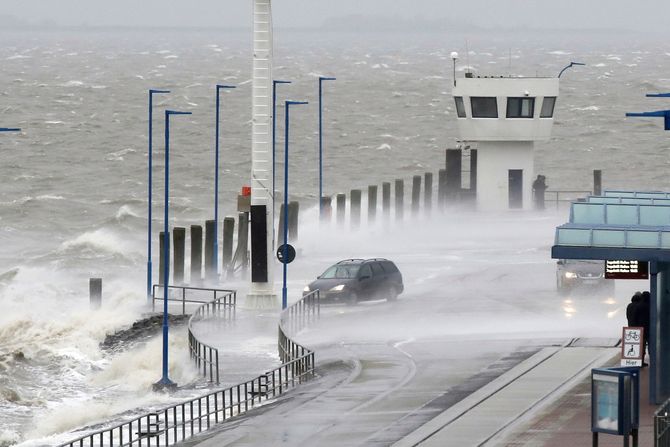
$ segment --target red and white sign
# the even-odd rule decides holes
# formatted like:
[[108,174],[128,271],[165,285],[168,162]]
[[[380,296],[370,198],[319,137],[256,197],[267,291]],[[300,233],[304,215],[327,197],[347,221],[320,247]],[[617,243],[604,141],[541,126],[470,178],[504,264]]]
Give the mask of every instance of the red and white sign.
[[636,366],[641,367],[643,362],[642,353],[642,347],[644,330],[643,327],[623,327],[622,342],[621,366],[632,367]]

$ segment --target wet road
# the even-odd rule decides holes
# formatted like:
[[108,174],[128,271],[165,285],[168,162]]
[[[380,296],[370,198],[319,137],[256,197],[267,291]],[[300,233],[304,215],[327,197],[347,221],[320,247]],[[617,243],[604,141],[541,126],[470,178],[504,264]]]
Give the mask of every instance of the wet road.
[[[562,298],[555,290],[555,262],[548,257],[554,228],[563,216],[509,215],[471,215],[445,222],[432,221],[419,228],[390,229],[378,234],[350,235],[345,245],[357,247],[356,257],[386,257],[395,261],[404,275],[406,291],[397,302],[373,301],[354,306],[324,305],[320,322],[296,335],[297,340],[316,350],[319,378],[283,397],[198,440],[205,446],[312,445],[327,446],[356,445],[375,446],[390,445],[545,346],[561,346],[578,337],[617,337],[623,323],[629,288],[641,287],[645,284],[617,284],[617,291],[612,297],[591,292]],[[337,245],[311,240],[309,232],[304,237],[303,260],[292,267],[291,296],[297,296],[306,282],[335,261],[347,257]],[[396,239],[391,249],[384,241]]]

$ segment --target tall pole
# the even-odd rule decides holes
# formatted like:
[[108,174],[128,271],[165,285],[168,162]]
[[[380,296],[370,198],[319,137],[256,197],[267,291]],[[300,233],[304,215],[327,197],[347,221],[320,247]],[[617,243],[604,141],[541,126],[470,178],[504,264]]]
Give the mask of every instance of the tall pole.
[[271,189],[272,159],[272,94],[273,38],[271,0],[253,0],[252,118],[251,141],[251,207],[250,212],[252,220],[251,231],[251,281],[246,302],[249,307],[267,308],[275,306],[276,295],[274,289],[274,263],[272,259],[275,253],[273,247],[274,240],[271,222],[274,199]]
[[287,309],[287,280],[288,240],[288,186],[289,164],[289,111],[291,105],[309,104],[307,102],[301,101],[285,101],[285,133],[284,170],[284,199],[283,240],[283,273],[282,296],[282,309]]
[[148,231],[147,244],[147,298],[150,303],[152,295],[152,209],[152,183],[153,179],[152,174],[152,138],[153,108],[153,95],[163,93],[171,93],[167,90],[149,89],[149,96],[148,139],[148,218],[147,233]]
[[168,313],[169,279],[169,194],[169,157],[170,115],[190,115],[190,112],[182,112],[167,110],[165,112],[165,171],[164,202],[164,248],[163,252],[164,256],[163,265],[163,322],[162,326],[163,332],[163,347],[162,370],[162,377],[160,381],[154,384],[154,389],[159,390],[167,388],[175,388],[176,384],[169,379],[168,372]]
[[322,100],[323,86],[323,81],[333,81],[337,79],[333,77],[326,77],[320,76],[319,79],[319,217],[322,218],[323,216],[323,203],[322,199],[323,195],[323,125],[322,123],[323,119]]
[[216,113],[215,136],[215,174],[214,197],[214,239],[213,262],[218,277],[218,225],[219,185],[219,151],[220,129],[220,89],[233,89],[237,87],[229,85],[222,85],[216,84]]
[[[276,191],[276,177],[275,173],[276,167],[276,98],[276,92],[278,84],[290,84],[292,81],[277,80],[273,80],[272,105],[272,193],[274,198]],[[272,219],[273,235],[274,239],[274,228],[275,212],[274,199],[273,201]]]

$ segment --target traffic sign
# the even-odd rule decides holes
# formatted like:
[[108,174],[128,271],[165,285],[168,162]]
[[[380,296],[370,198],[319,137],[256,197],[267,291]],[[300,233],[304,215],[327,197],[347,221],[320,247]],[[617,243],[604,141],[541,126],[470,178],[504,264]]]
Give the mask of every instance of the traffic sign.
[[623,331],[621,347],[622,345],[621,366],[636,366],[641,367],[643,362],[642,353],[642,348],[644,329],[643,327],[624,327]]
[[[292,245],[288,244],[282,244],[277,250],[276,256],[279,261],[286,264],[290,263],[296,258],[296,253],[295,249]],[[288,259],[284,260],[284,250],[286,246],[287,258]]]

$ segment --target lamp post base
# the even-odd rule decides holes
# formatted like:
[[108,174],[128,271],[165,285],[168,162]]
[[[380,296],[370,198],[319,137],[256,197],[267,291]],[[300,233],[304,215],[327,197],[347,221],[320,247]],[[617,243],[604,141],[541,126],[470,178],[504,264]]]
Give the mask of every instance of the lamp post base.
[[152,390],[156,392],[168,392],[175,391],[178,387],[177,383],[173,382],[167,378],[163,378],[152,385]]
[[249,309],[275,309],[279,308],[279,303],[277,295],[272,293],[269,294],[265,293],[249,293],[246,297],[244,308]]

